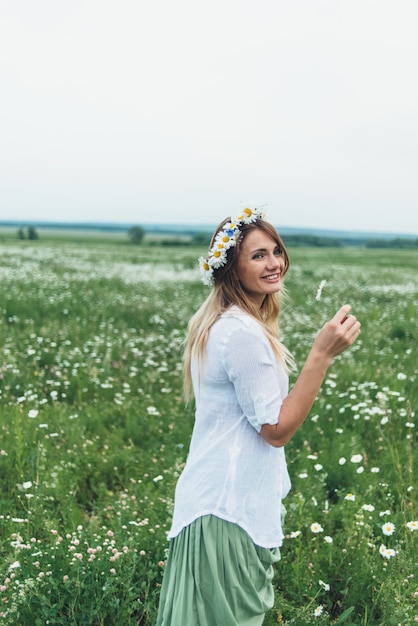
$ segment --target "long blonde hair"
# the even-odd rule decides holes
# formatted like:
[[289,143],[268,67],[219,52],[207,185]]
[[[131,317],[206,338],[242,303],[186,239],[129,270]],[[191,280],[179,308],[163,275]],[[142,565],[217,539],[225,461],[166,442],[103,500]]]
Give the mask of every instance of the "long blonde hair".
[[[239,280],[237,272],[238,261],[242,244],[248,233],[255,229],[260,229],[270,235],[280,248],[285,262],[283,275],[287,272],[289,265],[289,258],[283,242],[276,230],[271,224],[260,219],[250,224],[245,224],[240,227],[240,236],[235,245],[228,250],[227,263],[223,266],[216,269],[214,273],[214,285],[210,294],[190,320],[186,339],[183,363],[184,367],[184,392],[186,400],[190,400],[193,395],[191,372],[191,364],[192,358],[197,357],[200,368],[202,364],[209,333],[212,326],[221,315],[233,305],[255,318],[262,326],[275,354],[287,371],[294,369],[294,362],[290,353],[280,341],[278,318],[280,310],[280,297],[278,293],[265,295],[261,308],[256,307],[244,290]],[[229,220],[227,219],[220,224],[212,237],[211,248],[217,234]]]

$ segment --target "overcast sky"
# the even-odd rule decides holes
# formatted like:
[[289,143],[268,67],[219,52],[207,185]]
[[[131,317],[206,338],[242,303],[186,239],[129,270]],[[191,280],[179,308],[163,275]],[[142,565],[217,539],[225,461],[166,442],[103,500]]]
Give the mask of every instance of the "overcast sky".
[[266,214],[276,225],[418,234],[418,0],[105,0],[0,0],[0,219],[115,222],[122,223],[215,223],[240,210],[242,200],[266,203]]

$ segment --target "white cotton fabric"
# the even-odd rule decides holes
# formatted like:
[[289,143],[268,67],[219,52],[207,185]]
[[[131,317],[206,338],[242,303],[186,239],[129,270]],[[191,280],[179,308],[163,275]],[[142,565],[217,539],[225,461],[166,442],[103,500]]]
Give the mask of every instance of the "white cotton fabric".
[[280,547],[283,539],[281,523],[281,502],[291,487],[283,448],[276,448],[267,443],[259,433],[262,424],[277,424],[282,403],[288,392],[288,376],[280,365],[260,324],[253,318],[236,307],[231,307],[211,328],[200,378],[196,360],[192,364],[192,376],[196,402],[195,422],[187,461],[176,488],[173,521],[168,537],[173,539],[185,527],[201,516],[212,514],[238,525],[246,531],[256,545],[268,548]]

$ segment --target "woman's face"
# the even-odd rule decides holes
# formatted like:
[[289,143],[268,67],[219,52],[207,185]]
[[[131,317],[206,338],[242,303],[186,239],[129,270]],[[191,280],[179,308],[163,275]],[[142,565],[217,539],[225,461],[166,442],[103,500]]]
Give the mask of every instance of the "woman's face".
[[237,271],[238,277],[243,288],[249,297],[256,305],[261,307],[263,301],[266,295],[280,291],[282,284],[282,280],[285,264],[280,247],[274,239],[266,232],[257,228],[248,233],[241,246],[237,267]]

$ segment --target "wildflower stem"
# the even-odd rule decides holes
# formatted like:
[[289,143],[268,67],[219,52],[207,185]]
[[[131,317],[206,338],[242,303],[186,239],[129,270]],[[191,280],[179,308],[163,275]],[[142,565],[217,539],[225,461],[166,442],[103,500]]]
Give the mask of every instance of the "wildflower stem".
[[323,287],[322,286],[322,291],[326,293],[335,299],[337,303],[338,303],[340,307],[343,306],[342,303],[336,295],[331,292],[327,289]]

